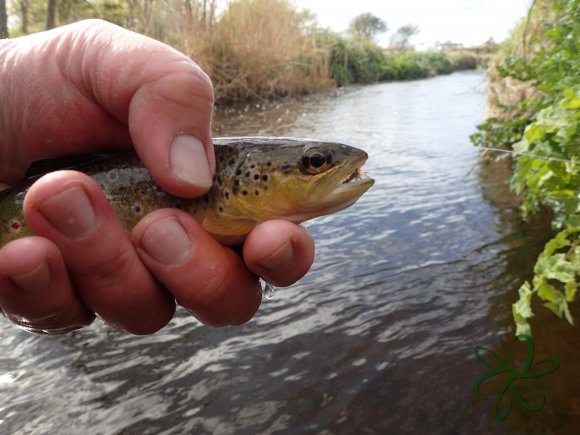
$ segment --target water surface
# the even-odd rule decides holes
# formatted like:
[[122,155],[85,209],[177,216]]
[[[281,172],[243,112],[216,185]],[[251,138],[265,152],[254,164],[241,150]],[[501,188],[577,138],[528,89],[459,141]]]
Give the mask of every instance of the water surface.
[[484,108],[484,82],[482,73],[469,72],[419,81],[373,85],[284,103],[257,104],[218,111],[214,125],[216,135],[281,135],[314,137],[340,141],[364,148],[371,155],[366,168],[376,179],[376,184],[353,208],[306,224],[317,240],[316,260],[311,272],[293,287],[277,291],[273,299],[265,300],[254,320],[242,327],[215,329],[202,326],[182,311],[164,330],[148,338],[125,335],[99,324],[61,337],[33,336],[0,320],[0,433],[121,433],[125,434],[216,433],[265,434],[458,433],[573,433],[580,414],[580,332],[537,307],[538,316],[535,322],[536,359],[551,355],[562,360],[559,372],[518,387],[532,398],[546,394],[545,408],[535,414],[515,406],[505,423],[493,419],[493,400],[500,387],[488,389],[491,399],[486,402],[473,398],[472,384],[489,370],[474,359],[473,347],[484,344],[521,367],[527,349],[512,341],[511,303],[516,299],[516,289],[528,276],[543,241],[544,224],[522,224],[514,200],[506,188],[507,161],[481,167],[467,137],[482,120]]

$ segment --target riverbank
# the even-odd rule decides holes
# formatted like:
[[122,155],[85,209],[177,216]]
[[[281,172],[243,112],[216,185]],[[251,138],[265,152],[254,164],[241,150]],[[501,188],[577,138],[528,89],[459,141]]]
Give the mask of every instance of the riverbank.
[[[85,18],[100,18],[167,43],[190,56],[208,73],[214,85],[216,99],[221,103],[262,100],[305,94],[347,85],[417,79],[480,67],[492,47],[431,52],[414,52],[408,41],[404,45],[407,50],[386,50],[374,43],[372,37],[352,34],[340,34],[321,28],[312,14],[306,10],[299,10],[288,0],[232,0],[217,6],[217,1],[191,2],[176,2],[168,9],[163,2],[149,2],[144,10],[133,2],[122,0],[112,2],[96,1],[89,3],[71,3],[55,11],[55,25],[61,25]],[[45,25],[44,10],[35,4],[11,13],[12,21],[11,35],[16,36],[43,30]]]
[[353,84],[366,84],[387,81],[412,80],[450,73],[454,71],[479,68],[485,61],[486,53],[466,49],[449,52],[431,52],[395,51],[382,49],[370,39],[341,35],[319,27],[315,19],[307,12],[297,10],[288,0],[240,0],[228,4],[227,10],[209,27],[201,25],[194,26],[189,39],[169,41],[195,59],[210,76],[214,84],[216,99],[221,102],[259,100],[305,94]]
[[552,212],[552,229],[559,232],[546,246],[535,267],[533,280],[523,284],[519,290],[519,300],[512,306],[518,334],[531,334],[529,319],[533,316],[532,299],[536,296],[543,300],[546,307],[572,324],[573,320],[569,304],[574,301],[580,281],[580,173],[577,163],[580,159],[580,0],[537,0],[532,3],[528,16],[516,27],[508,41],[502,45],[490,68],[487,113],[489,118],[472,137],[474,144],[486,147],[512,149],[515,153],[515,162],[511,179],[512,190],[520,196],[522,217],[526,219],[545,208]]

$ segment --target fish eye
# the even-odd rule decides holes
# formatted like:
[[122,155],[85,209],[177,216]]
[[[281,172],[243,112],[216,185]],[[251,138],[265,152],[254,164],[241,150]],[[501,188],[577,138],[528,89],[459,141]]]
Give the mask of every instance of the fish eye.
[[322,152],[316,149],[312,149],[306,151],[302,157],[301,164],[302,167],[307,173],[314,174],[322,173],[332,166],[332,157],[330,153],[326,152]]

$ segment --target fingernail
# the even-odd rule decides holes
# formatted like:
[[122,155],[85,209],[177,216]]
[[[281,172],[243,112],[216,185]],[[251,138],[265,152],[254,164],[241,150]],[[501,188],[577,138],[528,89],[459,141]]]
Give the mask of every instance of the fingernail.
[[294,256],[294,251],[291,242],[287,242],[280,247],[272,254],[259,261],[260,265],[269,270],[282,270],[289,266],[293,262]]
[[25,292],[30,293],[34,293],[39,292],[48,287],[51,278],[50,271],[46,262],[42,262],[41,264],[31,271],[27,273],[19,275],[14,275],[10,277],[11,281],[18,287]]
[[210,187],[213,181],[208,162],[207,156],[202,142],[198,139],[192,136],[182,135],[175,138],[171,145],[170,152],[170,164],[174,175],[178,178],[187,183],[202,187]]
[[79,187],[72,187],[44,201],[40,207],[41,212],[56,230],[73,239],[81,239],[94,229],[96,222],[96,216],[91,203],[83,188]]
[[177,265],[182,263],[191,256],[192,244],[186,232],[176,218],[172,217],[168,217],[152,224],[148,227],[140,243],[142,249],[161,263],[167,265]]

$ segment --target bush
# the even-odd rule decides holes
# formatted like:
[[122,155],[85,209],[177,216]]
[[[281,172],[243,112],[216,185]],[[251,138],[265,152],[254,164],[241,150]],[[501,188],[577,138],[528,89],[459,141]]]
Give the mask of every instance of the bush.
[[[501,106],[502,116],[488,120],[472,138],[476,145],[498,146],[504,143],[511,145],[518,155],[511,183],[512,189],[522,197],[521,211],[526,218],[543,206],[551,209],[553,213],[552,227],[560,232],[548,244],[536,263],[532,283],[525,282],[519,290],[520,299],[512,306],[517,329],[516,334],[530,334],[531,330],[528,320],[532,316],[531,301],[534,294],[545,302],[545,306],[561,317],[565,316],[569,323],[573,321],[567,304],[574,300],[580,278],[580,171],[578,167],[580,160],[580,0],[540,0],[531,5],[538,8],[531,16],[530,24],[520,25],[516,30],[521,37],[513,37],[500,52],[502,57],[497,64],[497,72],[504,78],[521,82],[538,91],[522,95],[531,95],[516,104]],[[531,34],[525,32],[529,26]]]

